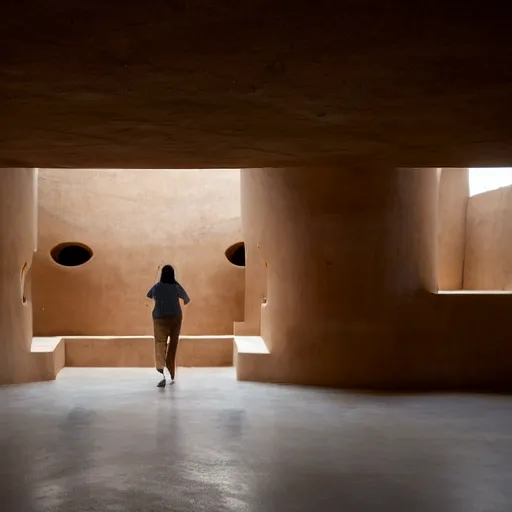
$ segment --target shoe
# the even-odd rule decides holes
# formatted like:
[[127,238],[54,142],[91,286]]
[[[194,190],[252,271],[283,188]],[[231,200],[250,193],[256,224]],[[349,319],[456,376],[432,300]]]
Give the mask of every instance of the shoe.
[[162,388],[166,386],[166,380],[165,378],[161,380],[157,385],[157,387]]

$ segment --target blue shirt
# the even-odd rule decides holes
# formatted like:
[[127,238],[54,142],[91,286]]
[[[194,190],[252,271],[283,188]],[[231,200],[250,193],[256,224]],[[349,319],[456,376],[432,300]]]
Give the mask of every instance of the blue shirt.
[[152,313],[153,318],[163,318],[181,315],[181,308],[179,300],[181,298],[186,305],[190,302],[190,298],[184,289],[179,283],[173,284],[158,282],[151,288],[147,294],[147,297],[155,300],[155,305]]

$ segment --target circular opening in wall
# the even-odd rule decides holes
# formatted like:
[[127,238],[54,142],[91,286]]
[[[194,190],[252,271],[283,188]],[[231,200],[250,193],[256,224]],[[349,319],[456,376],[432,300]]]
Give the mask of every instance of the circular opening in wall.
[[53,248],[50,253],[53,260],[60,265],[69,267],[80,266],[90,260],[93,255],[93,250],[84,244],[75,242],[66,242],[58,245]]
[[226,258],[234,265],[242,267],[245,267],[245,247],[244,242],[239,242],[232,245],[225,251]]

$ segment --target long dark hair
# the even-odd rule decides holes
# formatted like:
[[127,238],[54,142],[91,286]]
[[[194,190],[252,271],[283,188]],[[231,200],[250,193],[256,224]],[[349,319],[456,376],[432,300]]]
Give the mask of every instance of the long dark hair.
[[170,265],[166,265],[162,268],[160,282],[170,284],[177,284],[177,282],[175,278],[175,273],[174,268]]

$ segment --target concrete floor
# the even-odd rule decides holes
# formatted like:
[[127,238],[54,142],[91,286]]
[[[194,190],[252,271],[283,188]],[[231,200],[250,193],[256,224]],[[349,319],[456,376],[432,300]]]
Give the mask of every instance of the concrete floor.
[[148,369],[70,369],[64,369],[56,382],[0,388],[0,510],[7,512],[164,511],[303,511],[484,512],[512,510],[512,397],[465,395],[379,396],[235,382],[232,369],[179,369],[177,385],[162,390],[156,389],[157,374]]

